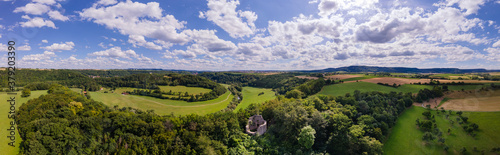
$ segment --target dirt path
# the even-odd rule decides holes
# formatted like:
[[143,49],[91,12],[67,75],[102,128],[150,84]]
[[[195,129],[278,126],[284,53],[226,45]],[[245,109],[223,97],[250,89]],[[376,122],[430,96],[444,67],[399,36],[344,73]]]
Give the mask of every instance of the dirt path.
[[201,105],[191,106],[182,106],[168,105],[164,103],[159,102],[146,99],[138,96],[134,96],[130,95],[130,96],[143,100],[151,102],[162,105],[162,106],[177,107],[199,107],[213,105],[218,104],[224,102],[228,100],[231,94],[232,93],[229,93],[226,98],[226,99],[223,100],[215,103]]

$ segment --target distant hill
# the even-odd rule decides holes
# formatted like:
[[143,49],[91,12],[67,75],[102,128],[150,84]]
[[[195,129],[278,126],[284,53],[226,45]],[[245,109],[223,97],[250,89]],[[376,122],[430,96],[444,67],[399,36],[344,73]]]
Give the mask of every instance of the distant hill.
[[347,66],[349,67],[329,68],[320,70],[316,70],[300,71],[303,72],[336,72],[340,71],[351,72],[381,72],[402,73],[459,73],[468,73],[489,72],[500,72],[500,70],[496,70],[476,69],[470,69],[448,68],[437,68],[421,69],[417,68],[397,67],[387,67],[367,66]]

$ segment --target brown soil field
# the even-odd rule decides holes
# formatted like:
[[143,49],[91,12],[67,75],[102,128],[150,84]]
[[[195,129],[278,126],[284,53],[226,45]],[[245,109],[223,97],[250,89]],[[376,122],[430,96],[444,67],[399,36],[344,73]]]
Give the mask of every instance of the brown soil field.
[[[387,83],[391,85],[394,83],[402,85],[404,84],[417,83],[419,82],[424,83],[429,83],[430,81],[430,79],[411,79],[399,78],[385,77],[381,77],[379,78],[374,78],[361,80],[361,81],[373,83]],[[496,83],[500,82],[500,81],[496,81],[480,80],[444,80],[440,79],[437,81],[440,81],[442,83],[461,82],[468,83]]]
[[490,72],[492,73],[488,73],[491,75],[500,75],[500,72]]
[[446,110],[469,111],[500,111],[500,91],[495,91],[489,90],[491,91],[477,91],[455,92],[444,96],[451,98],[447,102],[443,103],[440,107],[442,107]]
[[334,75],[324,77],[327,78],[334,80],[340,79],[338,80],[340,80],[352,78],[358,77],[362,77],[362,75],[350,75],[347,74],[343,75]]

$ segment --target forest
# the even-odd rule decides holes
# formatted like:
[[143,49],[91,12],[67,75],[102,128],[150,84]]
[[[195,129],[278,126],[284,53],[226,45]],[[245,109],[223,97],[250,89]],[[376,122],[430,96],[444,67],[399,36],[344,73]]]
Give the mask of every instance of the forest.
[[277,93],[282,95],[300,85],[308,81],[307,79],[301,79],[293,76],[304,74],[302,73],[288,73],[269,75],[247,74],[230,73],[220,72],[205,72],[198,75],[219,83],[230,84],[239,84],[243,86],[248,86],[264,88],[271,88]]

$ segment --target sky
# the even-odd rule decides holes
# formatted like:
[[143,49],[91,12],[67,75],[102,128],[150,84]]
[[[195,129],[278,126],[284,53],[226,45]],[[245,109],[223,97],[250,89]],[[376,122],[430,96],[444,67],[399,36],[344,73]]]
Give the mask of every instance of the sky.
[[0,66],[7,67],[7,43],[12,40],[16,42],[16,68],[95,69],[158,68],[165,69],[198,70],[309,70],[358,65],[396,67],[439,68],[475,68],[500,69],[500,0],[308,0],[171,0],[163,1],[117,0],[0,0],[0,53],[5,61]]

